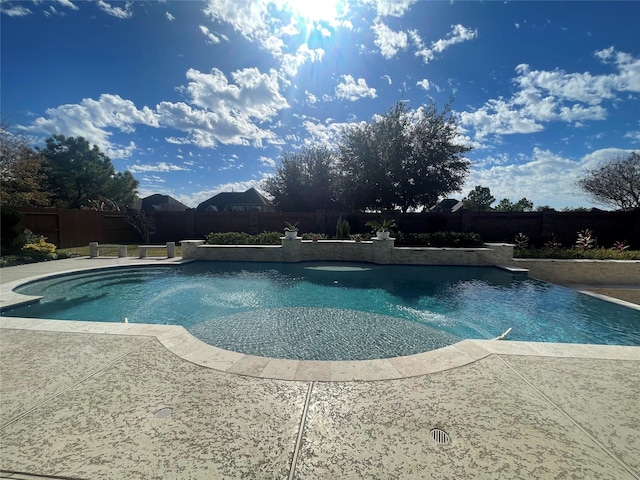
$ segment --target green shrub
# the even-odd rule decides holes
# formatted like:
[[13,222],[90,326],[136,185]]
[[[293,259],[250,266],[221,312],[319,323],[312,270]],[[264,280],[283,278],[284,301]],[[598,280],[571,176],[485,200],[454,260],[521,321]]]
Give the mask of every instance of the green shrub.
[[36,259],[57,259],[56,250],[56,245],[46,242],[46,238],[41,236],[36,243],[29,243],[25,244],[22,248],[22,252],[26,255]]
[[206,236],[206,244],[213,245],[279,245],[281,242],[280,237],[283,235],[279,232],[263,232],[257,235],[252,235],[242,232],[223,232],[225,233],[212,232]]
[[468,248],[481,247],[484,243],[480,235],[476,233],[456,232],[439,232],[422,234],[397,232],[396,236],[396,246],[415,246],[438,247]]
[[603,248],[597,248],[585,249],[581,247],[576,247],[572,248],[542,248],[514,249],[514,258],[539,258],[562,259],[582,259],[605,260],[640,260],[640,251],[636,250],[618,250],[614,248],[609,249]]
[[325,240],[329,238],[326,234],[314,233],[305,233],[303,234],[302,235],[302,239],[305,240],[312,240],[314,236],[316,236],[318,240]]
[[263,232],[255,236],[255,244],[266,245],[277,245],[281,244],[281,240],[282,234],[279,232],[272,231],[274,232]]
[[350,239],[350,225],[348,221],[342,219],[342,216],[340,216],[337,222],[336,229],[336,239]]

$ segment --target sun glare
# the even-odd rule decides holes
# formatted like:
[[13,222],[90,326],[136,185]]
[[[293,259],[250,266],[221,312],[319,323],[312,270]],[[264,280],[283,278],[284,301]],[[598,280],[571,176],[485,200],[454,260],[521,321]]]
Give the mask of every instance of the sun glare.
[[318,22],[322,21],[332,23],[342,14],[343,0],[288,0],[287,2],[293,14],[309,22]]

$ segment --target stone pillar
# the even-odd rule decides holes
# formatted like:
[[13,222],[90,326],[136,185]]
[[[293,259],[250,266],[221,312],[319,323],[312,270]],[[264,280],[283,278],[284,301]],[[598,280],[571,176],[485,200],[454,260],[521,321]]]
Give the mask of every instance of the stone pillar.
[[118,246],[118,257],[123,258],[127,257],[127,245],[122,245]]
[[393,263],[393,250],[395,242],[395,238],[383,239],[372,238],[373,254],[373,262],[380,264],[388,264]]
[[180,242],[182,249],[182,259],[197,259],[198,255],[197,250],[199,246],[204,244],[206,242],[203,240],[184,240]]
[[89,245],[89,256],[92,258],[97,258],[99,255],[98,246],[98,242],[90,242]]
[[167,257],[170,258],[174,258],[176,255],[176,247],[175,242],[166,242],[167,253]]
[[513,257],[514,245],[505,243],[486,243],[485,247],[491,250],[488,255],[484,258],[486,260],[485,263],[493,265],[512,265],[514,262]]
[[280,236],[282,244],[283,260],[285,262],[298,262],[302,261],[302,237],[291,238],[281,237]]

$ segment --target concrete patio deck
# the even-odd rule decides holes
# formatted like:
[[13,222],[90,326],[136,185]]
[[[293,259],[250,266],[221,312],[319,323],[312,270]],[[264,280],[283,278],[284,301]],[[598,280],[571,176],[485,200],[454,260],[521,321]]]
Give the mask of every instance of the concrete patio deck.
[[[640,479],[640,347],[615,347],[514,342],[466,341],[453,352],[407,357],[390,364],[398,375],[383,381],[339,381],[380,370],[369,365],[344,366],[340,361],[316,370],[308,361],[286,368],[252,363],[240,357],[228,368],[206,366],[208,360],[176,341],[176,327],[114,325],[115,330],[94,323],[28,320],[0,318],[0,478],[166,479],[259,478],[321,478],[512,479],[517,478]],[[10,300],[6,287],[23,278],[80,268],[137,263],[134,259],[101,259],[62,260],[0,270],[2,304]],[[449,435],[447,444],[435,441],[431,429],[441,429]]]

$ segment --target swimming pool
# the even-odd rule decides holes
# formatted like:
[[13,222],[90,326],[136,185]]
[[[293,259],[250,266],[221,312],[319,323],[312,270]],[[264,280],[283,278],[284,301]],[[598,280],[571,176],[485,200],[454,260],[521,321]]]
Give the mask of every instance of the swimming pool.
[[4,311],[3,316],[120,322],[182,325],[195,336],[217,347],[253,355],[304,360],[360,360],[409,355],[439,348],[467,338],[491,339],[512,328],[509,339],[528,341],[630,345],[640,345],[640,312],[578,293],[571,290],[492,267],[381,266],[372,264],[195,262],[179,266],[120,268],[57,277],[34,282],[15,289],[18,293],[44,296],[40,302]]

